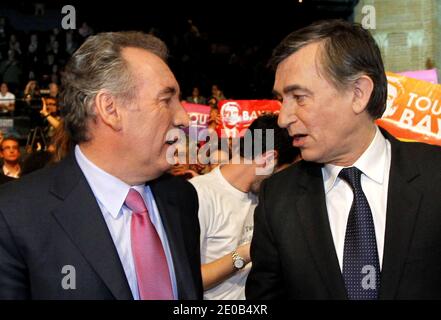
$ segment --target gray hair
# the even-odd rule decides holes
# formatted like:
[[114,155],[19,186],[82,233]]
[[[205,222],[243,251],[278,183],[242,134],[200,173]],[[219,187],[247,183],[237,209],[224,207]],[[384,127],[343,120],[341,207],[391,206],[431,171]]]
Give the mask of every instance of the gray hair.
[[341,20],[329,20],[318,22],[289,34],[275,49],[269,64],[275,69],[278,64],[305,46],[312,43],[321,42],[319,57],[325,77],[332,82],[337,89],[343,89],[362,75],[366,75],[370,77],[374,84],[374,88],[367,106],[367,110],[373,119],[380,118],[385,110],[387,97],[387,79],[385,73],[380,51],[372,35],[359,24],[355,24]]
[[127,62],[122,55],[122,49],[129,47],[144,49],[156,55],[166,62],[167,56],[167,48],[164,42],[154,36],[140,32],[130,31],[126,32],[114,32],[102,33],[89,37],[71,57],[62,74],[62,83],[60,95],[60,109],[65,123],[65,127],[73,143],[89,141],[88,123],[95,118],[94,107],[94,99],[100,90],[106,89],[112,93],[115,97],[131,101],[137,94],[136,82]]

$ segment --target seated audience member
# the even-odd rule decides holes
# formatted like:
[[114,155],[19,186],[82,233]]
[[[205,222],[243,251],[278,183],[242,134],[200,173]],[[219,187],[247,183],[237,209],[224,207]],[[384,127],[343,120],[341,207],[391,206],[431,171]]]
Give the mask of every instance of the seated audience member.
[[190,103],[199,104],[203,104],[204,106],[207,102],[207,99],[201,95],[200,96],[200,91],[198,87],[194,87],[192,91],[192,95],[188,97],[187,97],[186,101]]
[[9,93],[8,87],[6,83],[2,83],[0,89],[0,114],[3,113],[9,113],[14,111],[15,107],[15,95],[10,92]]
[[[216,130],[216,128],[221,121],[220,115],[215,101],[212,101],[210,104],[210,114],[208,124],[208,128],[210,132],[215,132]],[[216,99],[211,99],[214,100]]]
[[48,138],[52,137],[54,133],[54,130],[60,126],[60,117],[58,113],[57,99],[52,97],[41,98],[42,102],[42,108],[40,111],[41,116],[46,120],[45,133]]
[[18,140],[12,137],[7,137],[2,140],[1,145],[0,155],[3,160],[3,165],[2,170],[0,173],[0,184],[19,178],[21,175],[20,158],[21,154],[20,153],[19,144]]
[[41,94],[37,83],[35,80],[32,80],[27,83],[27,84],[24,91],[24,95],[23,96],[28,105],[34,105],[36,102],[36,100],[40,99]]
[[50,162],[52,163],[56,163],[60,161],[66,157],[71,151],[74,146],[71,140],[69,133],[65,128],[63,119],[61,119],[58,127],[54,129],[54,134],[50,137],[49,144],[47,149],[52,155]]
[[56,99],[58,99],[59,88],[57,84],[53,82],[51,82],[48,87],[49,89],[49,97]]
[[212,84],[212,94],[210,98],[210,99],[214,98],[218,101],[223,100],[227,99],[226,98],[224,94],[221,89],[220,89],[218,85],[214,84],[213,86]]

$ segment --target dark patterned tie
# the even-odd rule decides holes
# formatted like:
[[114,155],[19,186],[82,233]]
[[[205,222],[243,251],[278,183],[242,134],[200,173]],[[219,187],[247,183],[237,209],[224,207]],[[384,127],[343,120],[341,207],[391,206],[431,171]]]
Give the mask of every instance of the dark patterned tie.
[[363,300],[378,299],[378,295],[380,284],[380,271],[374,224],[370,207],[361,186],[361,171],[354,167],[341,169],[339,177],[347,182],[352,188],[354,195],[354,199],[350,211],[347,223],[344,247],[343,264],[343,276],[345,283],[347,293],[349,300]]

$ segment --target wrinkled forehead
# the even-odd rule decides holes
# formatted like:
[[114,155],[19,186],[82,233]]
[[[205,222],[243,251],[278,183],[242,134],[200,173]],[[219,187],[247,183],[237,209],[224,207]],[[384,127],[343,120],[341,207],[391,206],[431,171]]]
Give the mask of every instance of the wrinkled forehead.
[[129,66],[130,70],[138,79],[143,80],[155,80],[156,83],[161,83],[165,86],[173,86],[177,85],[176,80],[172,72],[168,66],[161,58],[154,54],[144,49],[139,48],[127,47],[122,50],[123,57],[127,62]]
[[1,146],[2,148],[11,147],[18,147],[18,143],[16,141],[8,139],[1,141]]

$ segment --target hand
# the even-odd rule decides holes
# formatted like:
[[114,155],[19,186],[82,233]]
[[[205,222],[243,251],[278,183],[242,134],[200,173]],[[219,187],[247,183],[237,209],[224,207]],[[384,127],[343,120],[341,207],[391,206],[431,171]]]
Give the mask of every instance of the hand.
[[47,108],[46,102],[44,98],[41,98],[42,102],[42,109],[40,110],[40,114],[45,117],[49,115],[49,111],[48,113]]
[[184,176],[189,179],[193,177],[198,176],[199,174],[193,170],[189,169],[188,168],[187,166],[183,165],[178,165],[174,167],[169,171],[170,173],[171,174],[175,176]]
[[190,179],[199,175],[198,173],[192,170],[188,169],[189,170],[185,170],[177,174],[178,175],[184,176],[186,179]]
[[222,122],[221,116],[219,113],[216,117],[215,121],[217,125],[220,125]]
[[195,172],[195,173],[199,173],[200,172],[204,169],[206,165],[201,164],[199,163],[195,163],[197,164],[193,164],[189,165],[189,169]]
[[197,171],[191,170],[186,170],[184,174],[185,175],[188,177],[192,178],[200,175],[198,174],[200,173],[195,172]]
[[188,168],[187,166],[178,164],[179,165],[175,165],[170,169],[169,173],[173,175],[179,175]]

